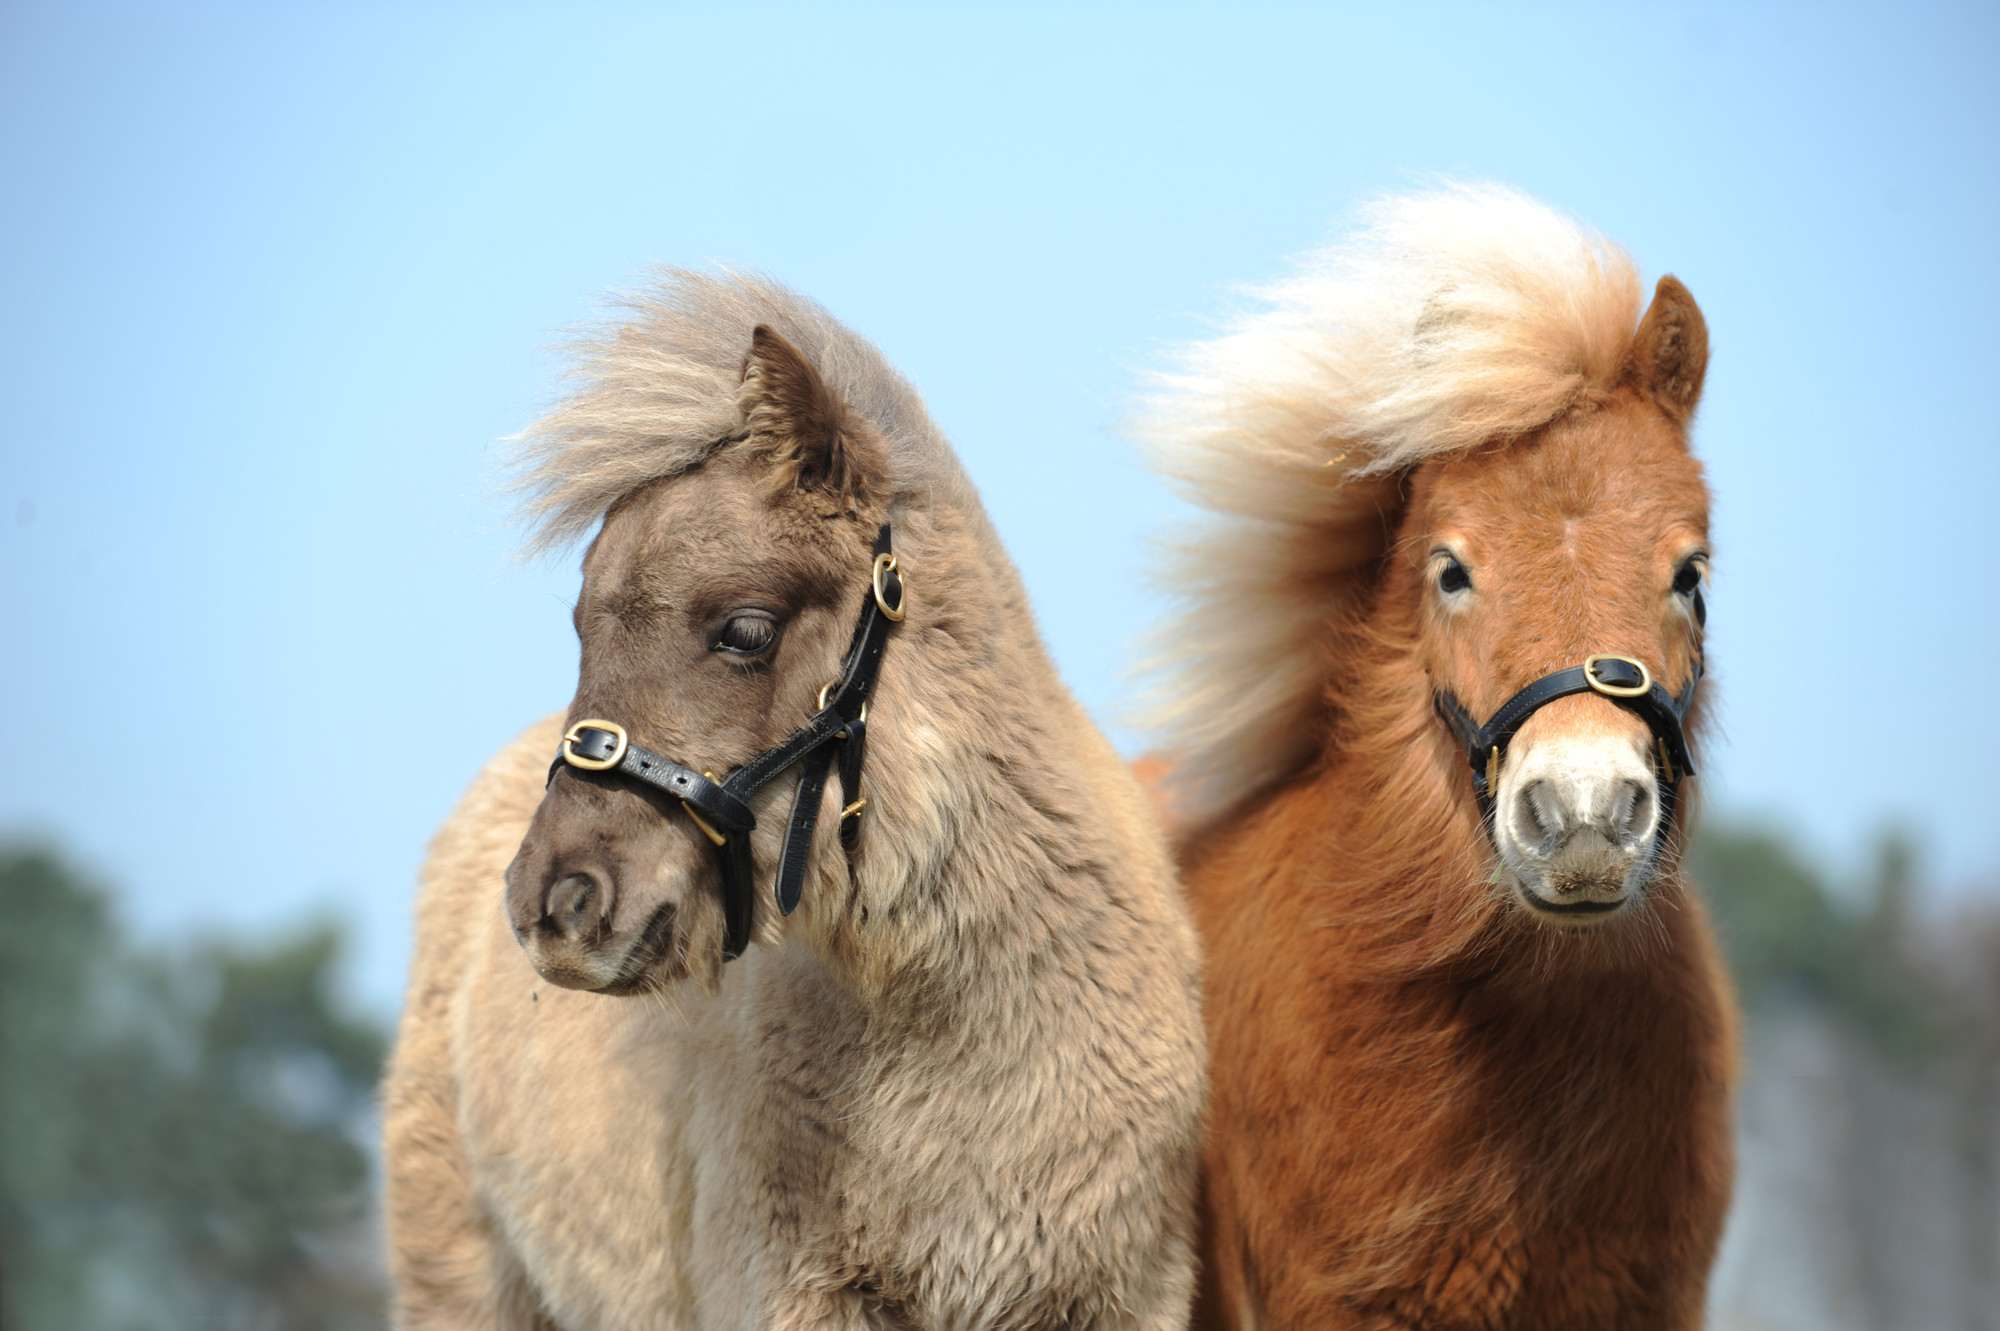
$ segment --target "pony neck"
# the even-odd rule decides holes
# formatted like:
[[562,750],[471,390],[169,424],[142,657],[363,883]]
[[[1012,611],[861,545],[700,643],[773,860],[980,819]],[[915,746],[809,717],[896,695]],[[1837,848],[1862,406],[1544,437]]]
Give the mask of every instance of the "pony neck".
[[983,514],[939,507],[907,522],[912,609],[887,654],[870,728],[867,788],[877,821],[863,824],[852,872],[837,854],[821,857],[793,933],[866,1005],[948,1012],[1020,981],[1007,962],[1071,946],[1093,927],[1103,903],[1148,893],[1142,881],[1169,882],[1173,871],[1123,763],[1069,694],[1047,658],[1015,569],[988,539]]

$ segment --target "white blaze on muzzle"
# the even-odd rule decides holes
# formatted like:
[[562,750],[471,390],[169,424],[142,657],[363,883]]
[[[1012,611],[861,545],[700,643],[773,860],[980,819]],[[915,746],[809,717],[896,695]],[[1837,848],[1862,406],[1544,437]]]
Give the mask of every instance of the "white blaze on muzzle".
[[1502,860],[1536,908],[1562,910],[1617,906],[1642,890],[1653,866],[1655,841],[1667,830],[1660,825],[1660,802],[1650,740],[1593,728],[1582,733],[1563,733],[1517,743],[1503,768],[1491,825],[1492,838]]
[[[1644,885],[1671,830],[1680,780],[1694,771],[1682,726],[1702,674],[1698,660],[1679,696],[1667,694],[1641,661],[1603,653],[1532,682],[1503,704],[1482,727],[1446,689],[1435,691],[1436,708],[1464,747],[1484,822],[1502,861],[1539,909],[1607,914]],[[1525,745],[1513,764],[1506,761],[1510,744],[1527,721],[1549,703],[1580,694],[1595,694],[1637,715],[1651,732],[1650,744],[1612,733],[1558,736]]]

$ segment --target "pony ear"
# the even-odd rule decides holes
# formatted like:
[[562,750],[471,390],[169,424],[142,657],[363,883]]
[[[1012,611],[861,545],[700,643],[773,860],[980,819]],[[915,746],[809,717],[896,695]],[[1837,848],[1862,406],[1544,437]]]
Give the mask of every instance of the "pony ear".
[[797,348],[767,325],[756,326],[737,398],[749,445],[768,452],[780,484],[837,498],[845,511],[864,507],[886,487],[886,449],[879,435],[835,394]]
[[1668,274],[1659,280],[1653,301],[1637,327],[1621,381],[1634,384],[1655,400],[1674,420],[1683,425],[1691,418],[1699,400],[1708,360],[1708,339],[1705,319],[1689,291],[1678,279]]

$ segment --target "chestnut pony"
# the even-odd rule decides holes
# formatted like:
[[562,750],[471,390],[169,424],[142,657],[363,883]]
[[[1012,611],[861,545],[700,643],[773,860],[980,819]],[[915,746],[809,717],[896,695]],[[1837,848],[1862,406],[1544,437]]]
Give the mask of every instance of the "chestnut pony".
[[[1546,208],[1504,188],[1459,186],[1378,203],[1356,238],[1325,253],[1222,338],[1189,349],[1140,427],[1164,470],[1216,515],[1179,553],[1186,614],[1163,637],[1184,877],[1205,939],[1212,1081],[1205,1163],[1202,1322],[1225,1327],[1568,1329],[1695,1328],[1730,1193],[1734,1015],[1702,908],[1678,869],[1693,794],[1675,712],[1699,702],[1709,502],[1686,436],[1707,365],[1706,326],[1686,288],[1666,276],[1641,319],[1638,279],[1622,252]],[[1606,654],[1564,692],[1494,744],[1471,736],[1528,685]]]

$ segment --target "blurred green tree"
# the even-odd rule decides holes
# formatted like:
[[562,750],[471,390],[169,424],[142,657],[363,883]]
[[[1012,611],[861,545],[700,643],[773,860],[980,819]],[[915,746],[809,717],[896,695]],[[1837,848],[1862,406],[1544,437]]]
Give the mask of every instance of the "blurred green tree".
[[382,1296],[374,1240],[367,1228],[372,1096],[385,1045],[381,1031],[336,1010],[328,989],[341,938],[329,924],[259,949],[212,942],[179,955],[147,952],[122,938],[102,894],[45,851],[0,853],[0,1054],[0,1325],[8,1331],[119,1331],[199,1325],[248,1331],[343,1331],[381,1325]]
[[1789,997],[1821,1005],[1884,1053],[1900,1061],[1920,1060],[1940,1050],[1951,1036],[1951,997],[1924,972],[1909,931],[1915,852],[1907,836],[1891,831],[1878,842],[1874,873],[1844,899],[1779,833],[1756,827],[1703,824],[1690,849],[1686,867],[1709,903],[1743,1003],[1753,1014]]

